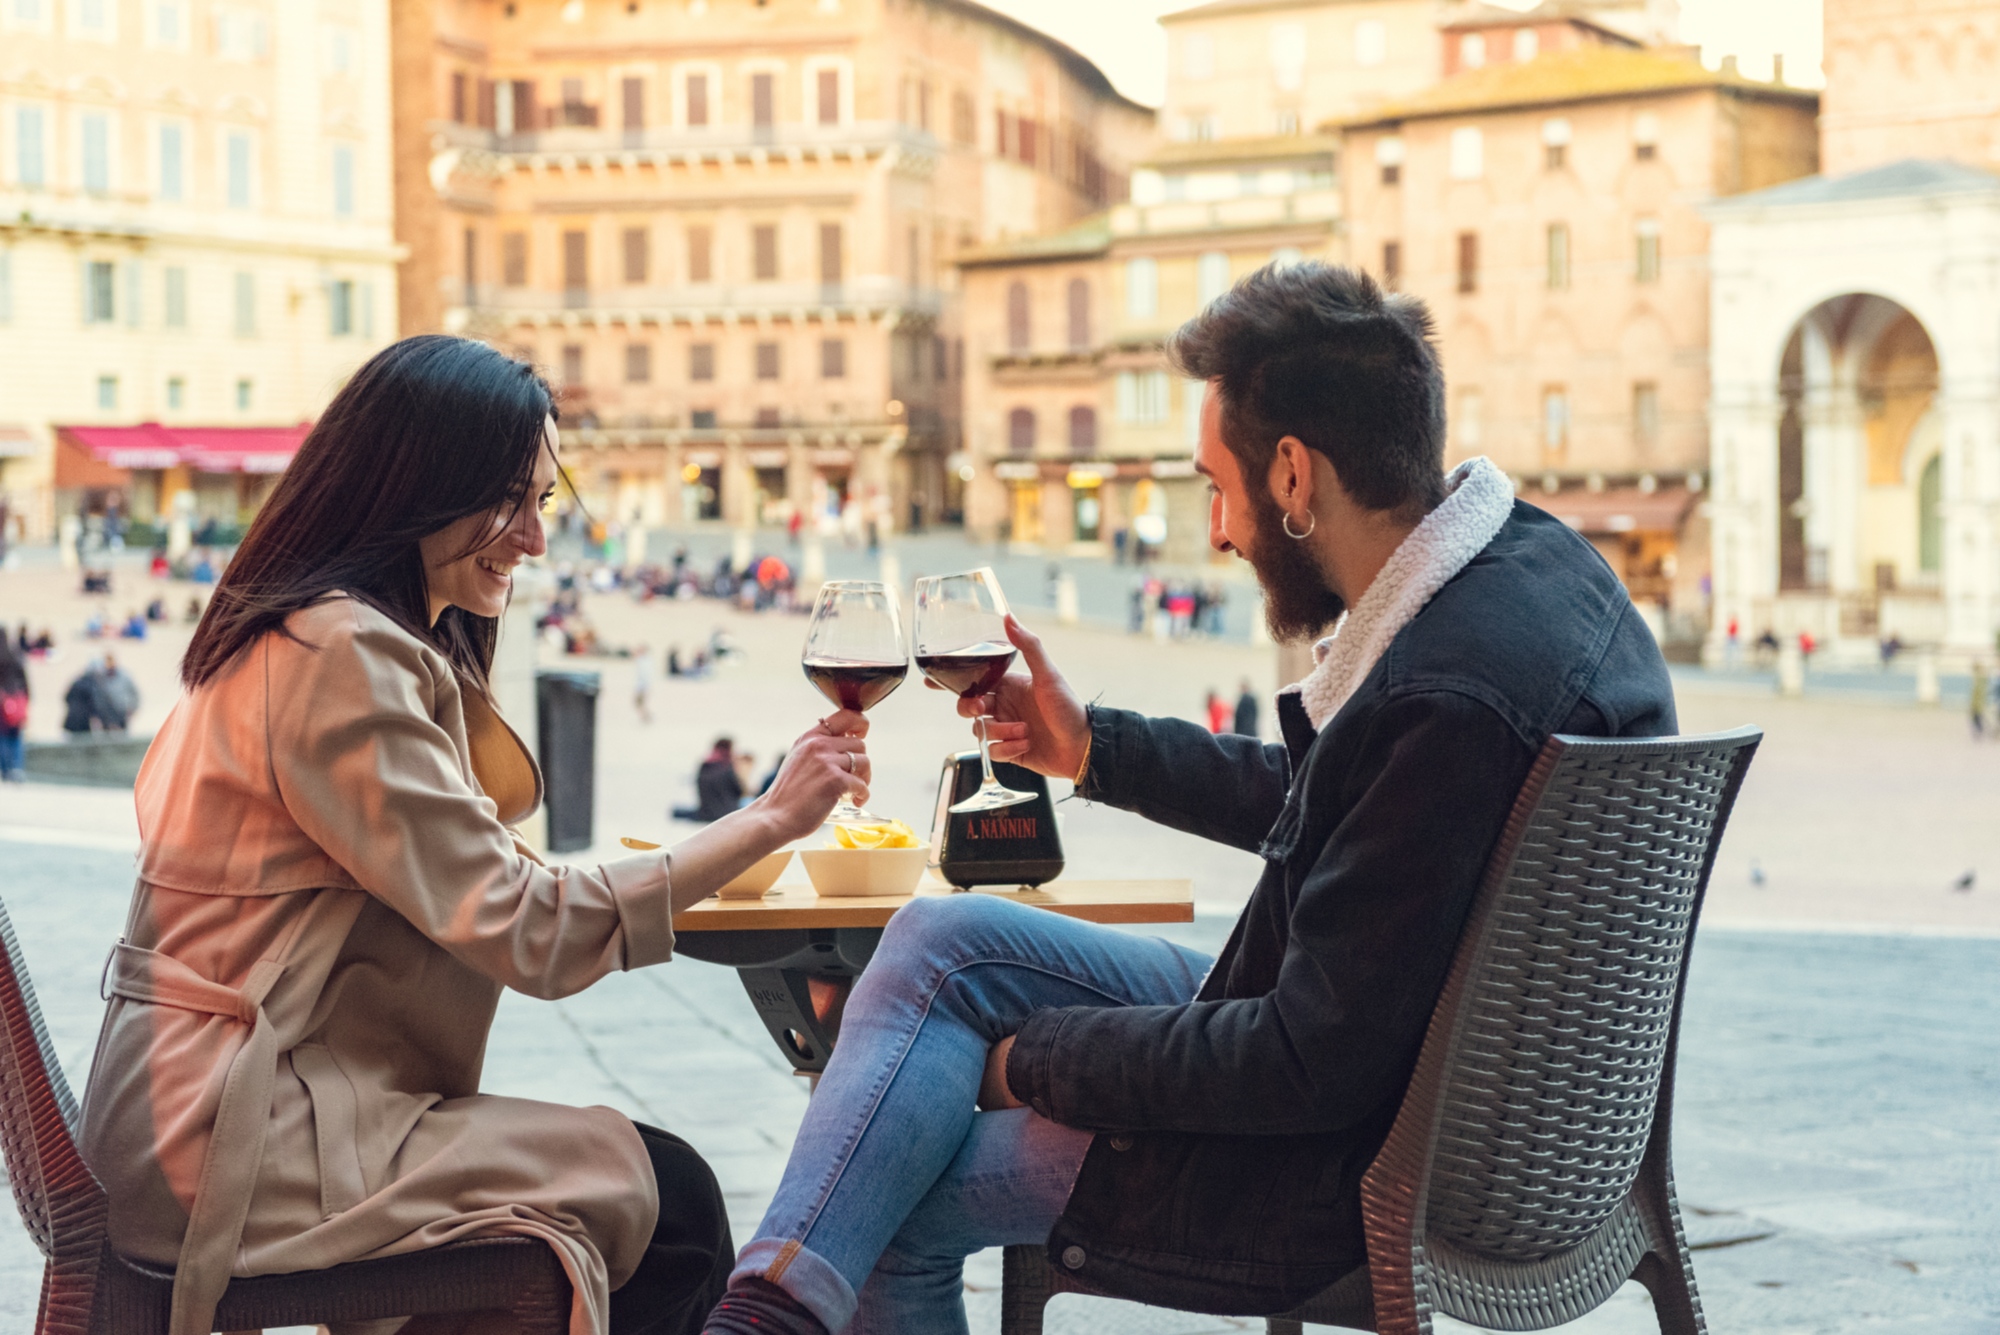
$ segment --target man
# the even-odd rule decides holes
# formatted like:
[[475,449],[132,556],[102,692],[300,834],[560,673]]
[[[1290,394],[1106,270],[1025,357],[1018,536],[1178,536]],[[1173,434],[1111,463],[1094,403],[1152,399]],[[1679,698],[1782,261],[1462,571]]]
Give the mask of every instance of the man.
[[1508,478],[1483,459],[1443,475],[1444,389],[1423,307],[1352,270],[1307,264],[1259,270],[1177,333],[1168,350],[1180,370],[1207,383],[1196,466],[1211,486],[1210,544],[1253,564],[1278,638],[1308,636],[1347,614],[1306,680],[1279,697],[1282,746],[1079,702],[1034,636],[1009,622],[1028,669],[960,710],[992,713],[993,756],[1074,781],[1080,794],[1264,856],[1264,874],[1219,958],[975,895],[917,901],[897,915],[846,1007],[838,1046],[807,1113],[785,1178],[708,1329],[735,1334],[962,1331],[961,1258],[984,1246],[1035,1241],[1092,1288],[1184,1308],[1256,1313],[1287,1310],[1366,1260],[1357,1184],[1393,1122],[1476,887],[1532,760],[1551,732],[1659,736],[1675,729],[1671,688],[1657,648],[1615,576],[1579,536],[1514,498]]
[[1232,731],[1238,734],[1254,737],[1259,736],[1259,703],[1249,678],[1245,678],[1240,681],[1239,696],[1235,707]]

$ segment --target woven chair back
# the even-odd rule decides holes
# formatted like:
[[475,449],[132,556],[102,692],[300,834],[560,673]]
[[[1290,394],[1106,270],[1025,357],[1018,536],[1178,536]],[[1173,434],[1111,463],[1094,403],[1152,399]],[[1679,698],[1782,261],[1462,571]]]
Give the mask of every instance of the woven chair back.
[[1468,926],[1478,934],[1445,1062],[1424,1233],[1476,1257],[1525,1264],[1558,1255],[1590,1238],[1624,1203],[1645,1156],[1677,1014],[1683,969],[1718,823],[1725,818],[1757,734],[1745,732],[1659,743],[1557,737],[1541,755],[1497,852],[1483,899],[1488,911]]

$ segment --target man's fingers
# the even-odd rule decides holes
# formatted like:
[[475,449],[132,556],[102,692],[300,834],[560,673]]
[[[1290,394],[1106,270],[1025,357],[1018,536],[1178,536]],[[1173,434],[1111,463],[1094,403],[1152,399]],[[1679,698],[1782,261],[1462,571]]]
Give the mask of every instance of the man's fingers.
[[1005,620],[1005,627],[1011,641],[1020,652],[1024,663],[1036,678],[1041,678],[1051,667],[1041,640],[1010,614]]
[[1015,763],[1025,757],[1031,748],[1027,741],[1005,742],[994,740],[989,745],[989,754],[991,759],[997,762]]

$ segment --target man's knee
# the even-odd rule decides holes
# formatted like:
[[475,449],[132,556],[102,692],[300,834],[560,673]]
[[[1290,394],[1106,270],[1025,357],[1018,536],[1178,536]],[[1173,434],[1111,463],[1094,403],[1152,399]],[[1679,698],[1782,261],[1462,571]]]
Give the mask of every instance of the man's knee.
[[896,912],[885,931],[881,949],[920,953],[935,959],[990,941],[1021,908],[982,893],[951,894],[918,896]]

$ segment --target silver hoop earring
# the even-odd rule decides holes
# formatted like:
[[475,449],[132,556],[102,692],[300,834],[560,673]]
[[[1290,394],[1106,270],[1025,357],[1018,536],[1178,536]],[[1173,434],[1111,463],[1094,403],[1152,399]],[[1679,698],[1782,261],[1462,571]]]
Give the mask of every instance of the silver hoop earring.
[[1281,519],[1281,527],[1286,535],[1295,540],[1303,540],[1310,537],[1316,530],[1317,520],[1316,515],[1309,511],[1308,513],[1312,521],[1311,526],[1303,533],[1293,532],[1290,513],[1284,513]]

